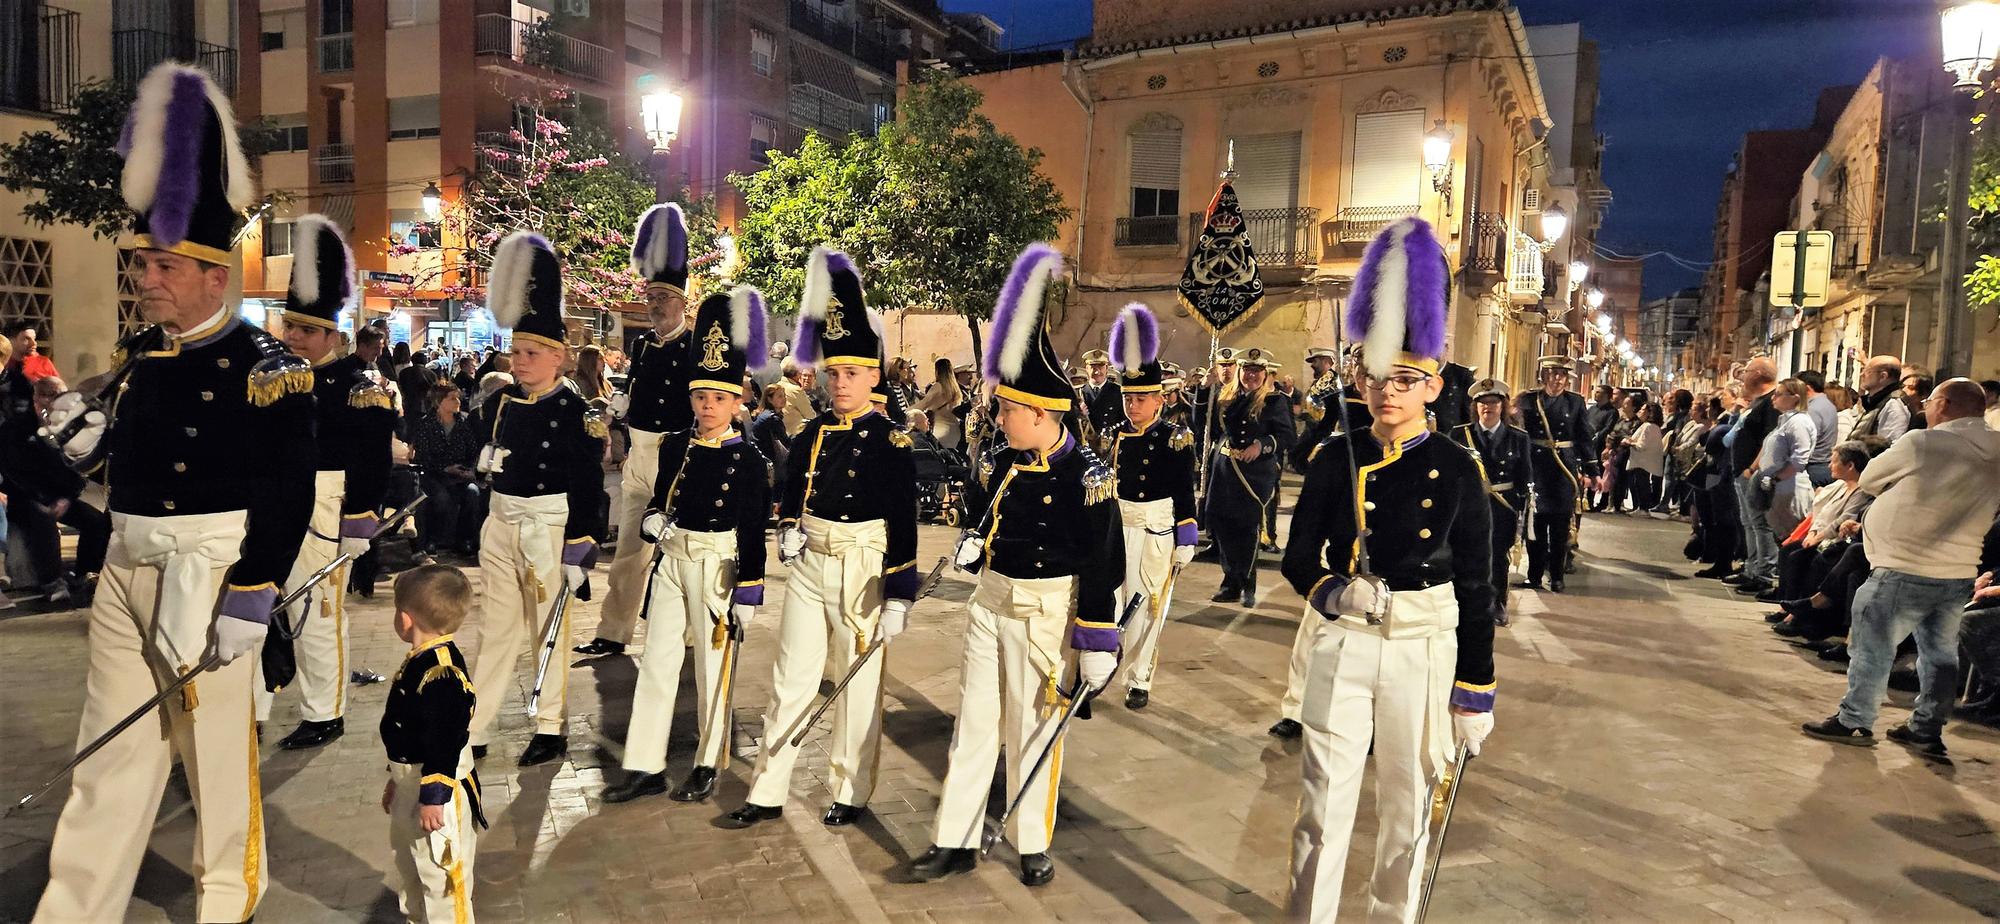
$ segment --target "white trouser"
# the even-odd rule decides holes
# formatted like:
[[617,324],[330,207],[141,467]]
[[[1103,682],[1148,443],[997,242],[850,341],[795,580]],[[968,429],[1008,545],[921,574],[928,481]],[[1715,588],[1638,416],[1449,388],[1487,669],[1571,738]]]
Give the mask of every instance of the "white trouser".
[[1390,623],[1372,628],[1354,617],[1322,622],[1311,643],[1310,668],[1301,710],[1304,730],[1303,788],[1291,848],[1291,918],[1329,924],[1335,920],[1364,771],[1372,741],[1375,767],[1377,841],[1368,912],[1370,921],[1413,921],[1428,843],[1431,792],[1447,761],[1452,735],[1448,704],[1455,670],[1457,606],[1452,586],[1448,583],[1422,591],[1395,592]]
[[[286,611],[285,618],[302,631],[294,643],[302,720],[329,721],[344,716],[348,642],[344,608],[348,567],[342,567],[329,575]],[[309,529],[282,590],[288,592],[300,586],[318,570],[338,557],[344,490],[344,471],[319,471],[315,478],[315,504]],[[269,720],[274,693],[265,689],[260,658],[254,661],[256,714],[257,721]]]
[[[48,883],[35,914],[38,922],[98,922],[124,919],[174,756],[183,764],[195,804],[194,870],[198,921],[242,921],[254,913],[266,885],[266,859],[251,688],[254,653],[196,679],[162,704],[157,715],[120,734],[76,768],[50,850]],[[108,557],[89,616],[87,678],[77,748],[94,740],[206,655],[217,599],[244,536],[244,512],[154,518],[114,514]]]
[[640,535],[640,523],[652,500],[659,471],[659,453],[663,434],[629,428],[630,446],[621,474],[616,515],[618,539],[616,552],[608,568],[606,593],[600,609],[600,619],[595,636],[620,643],[629,643],[636,625],[647,582],[647,567],[656,551],[653,543],[646,542]]
[[698,696],[697,723],[699,738],[695,764],[720,769],[726,756],[731,724],[720,695],[728,684],[724,660],[726,646],[716,630],[724,625],[731,600],[737,545],[736,533],[679,530],[664,543],[662,559],[653,579],[650,601],[645,608],[649,629],[635,688],[622,766],[636,773],[661,773],[664,769],[682,667],[689,646],[698,653],[695,675]]
[[1287,673],[1287,684],[1280,703],[1282,718],[1301,722],[1301,704],[1305,691],[1313,646],[1326,619],[1308,604],[1302,612],[1289,655]]
[[[564,494],[522,497],[493,492],[488,517],[482,528],[479,561],[484,580],[479,620],[470,624],[475,650],[472,677],[474,688],[485,692],[477,697],[470,728],[470,744],[488,745],[491,729],[513,680],[518,659],[524,652],[530,655],[530,677],[562,583],[561,552],[567,516],[567,499]],[[567,632],[574,603],[564,613],[535,720],[537,734],[563,734],[570,655]]]
[[[764,737],[754,772],[748,802],[763,807],[783,806],[790,791],[792,770],[800,750],[789,743],[811,710],[823,674],[843,677],[869,642],[882,607],[882,560],[887,542],[884,522],[839,523],[808,517],[800,523],[808,538],[805,552],[792,567],[779,624],[779,641],[773,667],[773,699],[764,719]],[[829,772],[834,799],[844,805],[863,806],[872,795],[879,756],[881,725],[881,678],[889,653],[886,645],[863,666],[834,706]]]
[[[1056,689],[1064,666],[1064,642],[1073,609],[1075,577],[1012,579],[988,569],[981,573],[969,606],[961,668],[960,711],[955,724],[933,840],[941,848],[972,848],[979,845],[996,760],[1004,742],[1007,758],[1007,793],[1010,800],[1020,790],[1024,776],[1052,739],[1067,702]],[[1052,837],[1062,759],[1060,743],[1026,794],[1005,835],[1021,855],[1047,852]]]
[[[419,799],[423,774],[420,765],[390,763],[387,778],[395,788],[389,808],[389,842],[398,876],[399,907],[406,921],[416,924],[470,924],[473,920],[472,899],[473,871],[477,842],[477,824],[463,788],[463,775],[452,783],[452,800],[444,806],[444,824],[436,832],[424,832],[419,822]],[[469,750],[461,754],[460,767],[471,766]]]
[[1117,592],[1116,603],[1121,609],[1135,592],[1147,597],[1137,621],[1136,641],[1126,660],[1126,680],[1129,689],[1149,690],[1157,663],[1158,644],[1168,617],[1172,588],[1168,586],[1173,564],[1175,529],[1171,499],[1136,502],[1119,499],[1125,547],[1125,580]]

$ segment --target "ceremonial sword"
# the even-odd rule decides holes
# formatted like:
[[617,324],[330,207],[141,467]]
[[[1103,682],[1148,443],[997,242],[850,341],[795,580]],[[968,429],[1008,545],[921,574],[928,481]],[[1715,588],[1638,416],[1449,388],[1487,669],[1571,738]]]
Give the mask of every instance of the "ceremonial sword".
[[[220,652],[211,651],[199,663],[164,686],[153,696],[80,750],[42,785],[19,800],[0,817],[9,817],[24,809],[59,782],[75,768],[157,707],[169,696],[180,690],[202,673],[221,666]],[[353,560],[356,556],[342,555],[317,571],[299,588],[290,592],[274,604],[272,618],[283,622],[282,611],[306,595],[316,584],[340,566]],[[426,497],[421,495],[383,524],[376,537],[391,534]],[[286,637],[297,638],[297,632]]]
[[538,718],[539,704],[549,666],[566,622],[566,611],[571,595],[571,588],[566,578],[562,583],[550,615],[548,627],[545,631],[532,690],[527,698],[526,711],[530,718]]
[[[1449,792],[1433,795],[1433,814],[1442,813],[1437,821],[1439,826],[1435,839],[1435,852],[1423,883],[1419,905],[1415,919],[1420,924],[1425,919],[1443,856],[1444,841],[1463,779],[1464,772],[1471,758],[1470,749],[1460,743],[1450,777],[1440,782]],[[1441,808],[1435,803],[1441,797],[1444,801]]]
[[[801,746],[807,734],[827,712],[873,654],[886,643],[877,638],[855,660],[847,672],[836,686],[790,740],[791,747]],[[941,556],[936,564],[919,586],[918,591],[912,601],[912,605],[930,595],[940,583],[943,573],[950,560],[950,556]],[[785,743],[781,737],[779,744]]]
[[[301,586],[289,592],[274,605],[272,618],[280,636],[289,640],[296,640],[302,633],[309,611],[302,615],[296,627],[287,622],[284,615],[289,606],[303,598],[321,582],[340,569],[358,559],[359,555],[343,553],[308,576]],[[427,499],[427,495],[420,494],[378,527],[376,537],[392,535],[412,516],[417,506]]]

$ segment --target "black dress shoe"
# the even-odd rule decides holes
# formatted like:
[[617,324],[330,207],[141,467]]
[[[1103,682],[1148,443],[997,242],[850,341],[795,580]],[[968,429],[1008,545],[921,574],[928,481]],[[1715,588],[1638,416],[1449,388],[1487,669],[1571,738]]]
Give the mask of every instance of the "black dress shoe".
[[1563,577],[1559,576],[1549,578],[1549,590],[1553,593],[1560,594],[1565,593],[1566,587],[1566,583]]
[[1252,588],[1246,588],[1241,591],[1240,598],[1240,603],[1244,608],[1253,609],[1257,606],[1257,599],[1255,590]]
[[1517,587],[1525,589],[1533,589],[1539,591],[1543,589],[1542,579],[1538,577],[1531,577],[1517,584]]
[[475,761],[484,759],[488,751],[488,745],[474,745],[470,747]]
[[1800,638],[1805,635],[1805,631],[1797,621],[1785,621],[1773,626],[1773,630],[1777,635],[1787,638]]
[[1269,554],[1279,554],[1282,552],[1281,548],[1274,543],[1268,542],[1260,542],[1258,548],[1260,553]]
[[1224,584],[1212,598],[1210,602],[1221,603],[1235,602],[1240,596],[1240,589]]
[[950,876],[972,871],[977,864],[977,852],[969,848],[944,848],[933,846],[911,863],[908,871],[911,879],[917,882],[930,882]]
[[1268,729],[1268,734],[1281,739],[1291,740],[1299,738],[1302,733],[1302,725],[1298,721],[1287,718],[1279,721]]
[[626,648],[626,644],[595,636],[589,643],[573,647],[573,651],[578,654],[592,656],[624,654]]
[[866,806],[848,805],[835,801],[824,814],[822,820],[824,825],[835,827],[852,825],[862,818],[867,812]]
[[1743,571],[1733,571],[1721,578],[1722,583],[1732,585],[1740,585],[1749,579]]
[[1779,601],[1779,605],[1783,613],[1802,618],[1811,617],[1817,613],[1819,609],[1812,605],[1810,597]]
[[1773,587],[1764,592],[1756,595],[1756,600],[1759,602],[1775,604],[1781,601],[1780,591],[1777,588]]
[[1149,703],[1149,691],[1144,689],[1130,689],[1126,698],[1125,704],[1128,709],[1144,709]]
[[745,829],[762,822],[779,818],[782,813],[782,806],[768,807],[747,802],[736,810],[725,815],[715,821],[713,826],[726,829]]
[[[1781,608],[1779,611],[1768,613],[1764,616],[1766,622],[1775,624],[1783,621],[1790,613],[1789,608]],[[1781,607],[1785,601],[1780,601]]]
[[659,794],[666,791],[667,783],[663,773],[631,774],[619,785],[606,788],[602,795],[603,801],[610,803],[623,803],[640,797]]
[[682,785],[671,794],[672,800],[680,802],[705,802],[712,794],[715,788],[717,773],[715,768],[696,765]]
[[1821,651],[1818,656],[1820,660],[1842,663],[1848,663],[1850,658],[1846,644],[1843,641]]
[[1038,853],[1020,856],[1021,880],[1024,885],[1032,887],[1044,885],[1051,881],[1055,874],[1054,865],[1046,853]]
[[1693,573],[1693,577],[1706,578],[1723,578],[1728,576],[1732,570],[1727,564],[1716,564]]
[[278,743],[281,748],[289,750],[302,750],[320,747],[341,737],[344,732],[344,719],[337,718],[329,721],[306,721]]
[[532,737],[530,742],[517,761],[517,766],[522,767],[533,766],[564,757],[567,750],[567,741],[564,735],[537,734]]
[[1745,580],[1735,585],[1732,592],[1736,595],[1758,597],[1771,593],[1774,589],[1771,585],[1758,580]]

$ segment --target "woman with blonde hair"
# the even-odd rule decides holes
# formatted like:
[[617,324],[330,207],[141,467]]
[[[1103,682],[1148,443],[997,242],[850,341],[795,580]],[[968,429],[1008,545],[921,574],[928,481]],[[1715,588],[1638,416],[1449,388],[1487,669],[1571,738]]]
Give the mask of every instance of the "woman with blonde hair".
[[595,344],[588,344],[580,348],[577,352],[575,369],[572,378],[578,392],[587,400],[602,399],[608,401],[612,396],[612,389],[607,375],[605,355],[601,347]]
[[947,357],[939,357],[934,364],[934,383],[913,409],[925,414],[931,422],[930,433],[944,447],[955,450],[959,449],[963,434],[963,422],[956,411],[964,400],[964,393],[954,374],[952,361]]

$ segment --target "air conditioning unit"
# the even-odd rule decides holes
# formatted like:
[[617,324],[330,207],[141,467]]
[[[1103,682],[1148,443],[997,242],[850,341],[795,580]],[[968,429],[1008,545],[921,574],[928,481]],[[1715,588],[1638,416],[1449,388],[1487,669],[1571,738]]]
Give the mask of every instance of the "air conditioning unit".
[[1539,213],[1542,209],[1542,197],[1540,188],[1527,187],[1523,189],[1522,211],[1529,213]]

